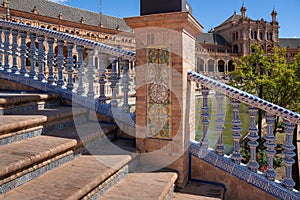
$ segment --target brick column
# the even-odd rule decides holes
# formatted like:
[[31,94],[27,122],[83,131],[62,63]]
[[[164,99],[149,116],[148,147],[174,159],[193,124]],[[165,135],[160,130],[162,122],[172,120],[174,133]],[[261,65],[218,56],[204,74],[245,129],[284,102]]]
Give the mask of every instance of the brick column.
[[177,186],[182,187],[185,185],[188,179],[188,149],[190,139],[195,139],[195,100],[194,93],[195,85],[187,80],[187,74],[189,70],[195,70],[196,65],[195,60],[195,37],[200,34],[203,28],[191,14],[187,12],[175,12],[134,17],[125,19],[127,24],[134,30],[136,39],[137,48],[136,53],[137,57],[136,70],[136,121],[137,125],[136,132],[136,141],[137,147],[142,152],[141,161],[147,164],[162,167],[166,167],[178,171],[179,175]]

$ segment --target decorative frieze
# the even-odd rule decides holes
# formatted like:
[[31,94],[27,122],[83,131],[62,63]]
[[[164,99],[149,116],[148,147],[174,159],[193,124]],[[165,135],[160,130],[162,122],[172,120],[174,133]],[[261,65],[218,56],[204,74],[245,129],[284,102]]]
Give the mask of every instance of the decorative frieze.
[[165,139],[172,139],[171,118],[171,93],[170,95],[171,81],[172,81],[170,71],[171,73],[171,67],[170,52],[168,48],[147,48],[147,70],[145,76],[147,83],[147,121],[148,137],[152,138]]

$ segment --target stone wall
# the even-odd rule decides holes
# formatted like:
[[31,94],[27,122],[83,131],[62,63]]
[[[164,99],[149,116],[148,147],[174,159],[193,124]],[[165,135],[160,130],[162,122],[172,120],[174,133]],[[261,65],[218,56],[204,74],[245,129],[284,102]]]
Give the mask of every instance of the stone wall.
[[25,91],[35,91],[37,90],[31,87],[26,86],[15,82],[6,80],[4,79],[0,79],[0,90],[8,90]]
[[196,157],[192,156],[191,161],[191,179],[202,180],[212,182],[221,183],[226,186],[226,194],[225,199],[234,200],[234,199],[253,200],[273,200],[278,199],[273,196],[265,192],[254,186],[249,184],[242,180],[204,161]]

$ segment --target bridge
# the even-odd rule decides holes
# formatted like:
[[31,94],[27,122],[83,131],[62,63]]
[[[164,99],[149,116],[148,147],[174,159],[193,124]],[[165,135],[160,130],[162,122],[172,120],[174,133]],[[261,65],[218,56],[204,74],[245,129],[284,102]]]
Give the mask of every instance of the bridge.
[[[291,175],[295,159],[293,137],[295,127],[300,124],[300,115],[250,94],[195,72],[195,38],[202,30],[201,24],[188,12],[171,12],[128,18],[124,20],[134,30],[137,43],[136,52],[131,52],[67,34],[46,29],[4,20],[0,20],[0,70],[0,102],[1,108],[0,125],[0,177],[0,199],[168,199],[195,199],[212,197],[223,199],[300,199],[300,193],[294,189],[296,183]],[[276,138],[273,133],[273,126],[276,115],[284,119],[285,142],[283,146],[284,173],[281,181],[276,180],[276,173],[274,168],[275,142]],[[264,138],[268,163],[267,170],[262,173],[258,171],[259,165],[256,156],[259,136],[255,121],[259,109],[265,112],[268,130]],[[240,152],[241,130],[241,122],[239,111],[240,103],[247,104],[250,118],[249,135],[250,159],[246,165],[241,163],[242,157]],[[202,134],[200,141],[195,141],[195,85],[201,86],[202,102],[201,116]],[[225,127],[224,120],[223,100],[225,96],[230,98],[234,115],[231,127]],[[223,134],[224,128],[231,129],[234,148],[230,156],[224,154]],[[218,139],[214,148],[209,148],[208,127],[213,120],[216,125]],[[211,109],[208,99],[209,91],[216,91],[216,119],[210,119]],[[130,91],[135,88],[135,112],[129,104]],[[129,70],[135,70],[135,86],[131,87]],[[74,55],[78,56],[76,62],[72,59]],[[111,91],[106,93],[108,84]],[[29,40],[30,47],[25,46]]]

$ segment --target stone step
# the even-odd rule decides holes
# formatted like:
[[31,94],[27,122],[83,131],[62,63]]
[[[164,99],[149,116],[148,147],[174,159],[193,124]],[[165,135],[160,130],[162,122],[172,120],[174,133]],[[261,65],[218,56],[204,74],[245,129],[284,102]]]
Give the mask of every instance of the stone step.
[[0,195],[0,199],[8,199],[12,200],[17,199],[24,199],[22,200],[30,199],[34,200],[55,199],[64,199],[75,200],[83,198],[89,195],[92,199],[95,194],[102,193],[127,174],[130,163],[133,163],[136,159],[137,154],[135,152],[122,150],[112,143],[108,143],[105,145],[100,145],[93,149],[91,154],[81,156],[50,171],[27,183],[4,194]]
[[170,199],[173,193],[174,188],[174,184],[178,177],[177,173],[173,172],[149,172],[147,173],[130,173],[125,177],[118,183],[110,189],[102,196],[97,197],[100,200],[155,200],[161,200]]
[[225,190],[224,186],[218,185],[219,184],[214,184],[202,182],[201,182],[192,181],[187,184],[185,188],[181,189],[176,189],[173,196],[172,200],[194,200],[198,199],[211,200],[220,200],[224,199],[224,194]]
[[[82,153],[96,142],[101,143],[110,141],[104,137],[111,134],[115,135],[116,126],[112,124],[105,124],[97,125],[103,127],[100,129],[93,128],[95,122],[88,122],[80,126],[86,129],[85,133],[79,137],[76,129],[74,126],[66,128],[60,132],[64,133],[64,137],[60,137],[46,136],[44,135],[10,144],[0,147],[0,153],[1,157],[0,164],[0,193],[4,193],[21,185],[73,159],[77,156]],[[60,131],[55,131],[51,133],[55,135]],[[91,126],[91,130],[87,128]]]
[[175,192],[172,199],[170,200],[201,200],[199,199],[204,200],[223,200],[219,198],[209,197],[197,195],[187,194]]
[[8,92],[0,91],[0,115],[15,114],[15,113],[26,112],[32,110],[41,110],[47,108],[53,108],[57,107],[61,105],[61,98],[59,94],[54,94],[32,93],[24,93],[12,91],[13,92]]
[[0,145],[5,145],[14,142],[19,141],[37,136],[43,134],[47,134],[52,131],[57,130],[61,130],[69,126],[74,124],[74,119],[76,122],[76,124],[81,124],[87,120],[87,110],[82,108],[73,109],[69,106],[64,106],[56,108],[30,111],[25,114],[6,115],[0,116]]
[[39,136],[37,137],[3,146],[0,149],[1,160],[0,161],[0,179],[1,177],[0,185],[1,193],[4,193],[28,181],[27,179],[31,179],[35,178],[46,171],[45,166],[50,163],[60,162],[61,156],[73,159],[73,153],[72,148],[76,147],[77,142],[76,140],[46,136]]

